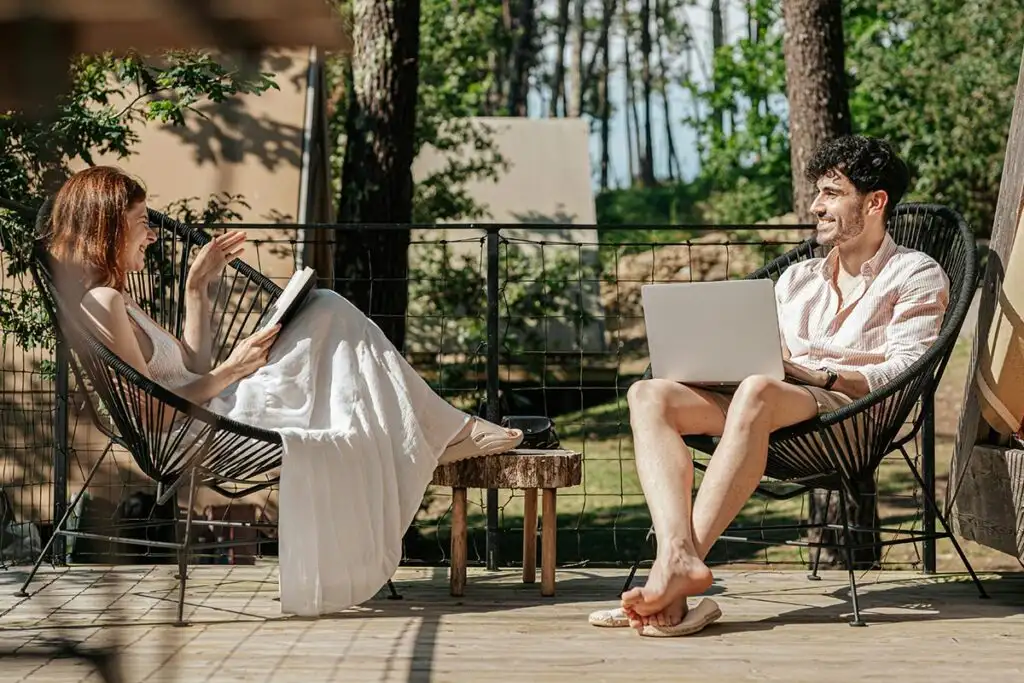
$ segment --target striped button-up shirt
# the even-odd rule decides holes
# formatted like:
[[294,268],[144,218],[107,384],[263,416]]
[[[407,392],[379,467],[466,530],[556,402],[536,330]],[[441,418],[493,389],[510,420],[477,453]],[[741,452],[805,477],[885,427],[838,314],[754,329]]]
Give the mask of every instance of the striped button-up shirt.
[[861,267],[862,280],[840,308],[840,295],[834,283],[835,270],[838,266],[838,252],[834,249],[824,258],[812,259],[795,264],[785,270],[775,287],[782,339],[789,352],[791,361],[810,369],[852,370],[863,374],[871,391],[884,386],[920,357],[937,338],[949,299],[949,281],[941,267],[927,254],[898,246],[887,233],[879,251]]

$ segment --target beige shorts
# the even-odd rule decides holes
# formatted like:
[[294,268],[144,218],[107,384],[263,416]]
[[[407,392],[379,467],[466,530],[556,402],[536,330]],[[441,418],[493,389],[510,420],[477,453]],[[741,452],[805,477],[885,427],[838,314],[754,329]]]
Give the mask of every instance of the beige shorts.
[[[832,412],[851,403],[853,399],[842,393],[817,387],[802,385],[794,385],[807,391],[815,401],[818,407],[818,415]],[[710,394],[722,410],[723,414],[727,415],[736,387],[705,389]]]
[[[862,412],[855,417],[856,424],[851,426],[844,422],[830,427],[833,437],[833,445],[825,444],[822,435],[817,434],[812,437],[814,441],[830,450],[837,449],[840,458],[853,462],[858,459],[862,445],[856,442],[855,434],[863,433],[866,413]],[[842,393],[821,388],[803,385],[795,385],[807,391],[816,402],[819,415],[829,413],[852,403],[853,399]],[[723,415],[727,415],[735,388],[717,388],[708,391],[722,410]]]

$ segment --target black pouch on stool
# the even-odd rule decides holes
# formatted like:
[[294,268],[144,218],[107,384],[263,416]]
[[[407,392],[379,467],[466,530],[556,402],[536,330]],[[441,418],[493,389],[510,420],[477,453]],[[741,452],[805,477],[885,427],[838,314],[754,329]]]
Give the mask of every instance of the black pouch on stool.
[[529,449],[558,449],[560,445],[552,419],[542,416],[505,416],[501,423],[503,427],[522,430],[524,437],[519,447]]

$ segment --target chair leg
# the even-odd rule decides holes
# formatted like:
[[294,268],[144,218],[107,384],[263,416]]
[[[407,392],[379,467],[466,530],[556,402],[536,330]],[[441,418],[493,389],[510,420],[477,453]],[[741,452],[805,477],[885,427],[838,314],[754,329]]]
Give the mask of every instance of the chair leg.
[[77,506],[99,468],[111,450],[112,442],[108,442],[107,446],[90,470],[82,486],[58,523],[55,527],[49,539],[42,549],[28,576],[22,586],[14,595],[23,598],[31,597],[27,590],[47,553],[50,549],[58,536],[64,528],[70,516]]
[[633,563],[622,587],[620,594],[625,593],[630,587],[640,564],[641,560],[639,552],[637,557]]
[[843,486],[841,484],[839,489],[840,503],[840,509],[844,538],[843,543],[848,570],[853,610],[853,618],[850,622],[851,626],[863,627],[867,625],[860,617],[859,607],[853,563],[853,535],[849,525],[846,496]]
[[[625,581],[618,597],[629,589],[641,562],[642,558],[642,548],[638,552],[637,556],[631,567],[630,571]],[[645,539],[645,542],[655,537],[655,546],[656,544],[656,539],[653,525],[649,530]]]
[[[822,578],[818,575],[822,546],[818,545],[815,549],[815,555],[812,568],[812,573],[807,578],[813,581],[820,581]],[[830,488],[827,492],[825,503],[825,507],[826,523],[831,499],[832,492]],[[822,530],[822,534],[824,534],[824,527]]]
[[186,512],[186,520],[182,547],[179,551],[179,565],[178,569],[179,581],[179,591],[177,613],[177,619],[174,625],[179,627],[188,625],[183,618],[184,601],[187,578],[187,565],[189,557],[191,542],[191,529],[196,483],[196,466],[193,464],[191,475],[189,489],[188,506]]
[[390,592],[390,594],[387,599],[392,600],[400,600],[404,597],[396,591],[397,590],[392,580],[390,579],[386,582]]
[[972,579],[979,592],[979,597],[985,600],[989,597],[978,577],[949,526],[945,517],[940,511],[934,499],[930,496],[922,478],[905,450],[901,448],[902,453],[911,471],[922,491],[926,505],[930,506],[935,516],[939,521]]

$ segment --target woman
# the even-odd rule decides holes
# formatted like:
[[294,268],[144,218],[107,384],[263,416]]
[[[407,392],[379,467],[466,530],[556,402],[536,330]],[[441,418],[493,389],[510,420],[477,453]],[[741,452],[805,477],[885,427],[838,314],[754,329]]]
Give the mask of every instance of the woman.
[[184,330],[180,341],[150,318],[125,290],[126,273],[143,269],[145,249],[157,239],[147,219],[146,192],[138,182],[114,167],[93,167],[71,176],[54,198],[45,240],[59,278],[63,306],[76,313],[113,352],[139,372],[189,400],[238,421],[279,431],[284,447],[279,500],[280,580],[282,611],[308,616],[342,610],[370,598],[394,573],[400,558],[402,537],[414,517],[437,463],[511,450],[522,441],[522,432],[504,429],[455,409],[433,392],[370,319],[333,291],[316,291],[287,329],[270,327],[242,340],[223,363],[213,365],[209,286],[241,251],[246,236],[239,231],[220,235],[199,250],[186,278]]

